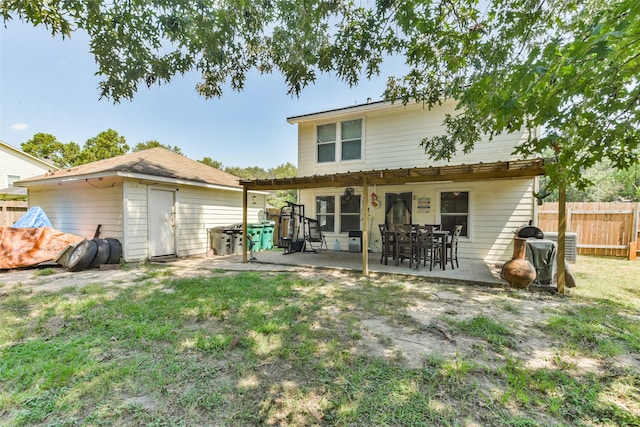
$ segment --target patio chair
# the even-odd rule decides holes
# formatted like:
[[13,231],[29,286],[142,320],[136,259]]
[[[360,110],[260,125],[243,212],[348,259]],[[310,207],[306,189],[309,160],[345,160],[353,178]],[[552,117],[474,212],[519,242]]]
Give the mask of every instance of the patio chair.
[[396,265],[404,261],[404,259],[409,259],[411,269],[414,258],[413,248],[414,250],[412,231],[413,226],[409,224],[403,225],[396,225],[396,241],[395,245],[396,251]]
[[446,246],[449,253],[448,257],[451,262],[451,266],[453,270],[454,268],[453,262],[455,258],[456,267],[459,268],[457,252],[458,248],[458,242],[463,226],[461,225],[456,225],[450,242],[447,242]]
[[[308,243],[309,241],[310,252],[317,252],[317,250],[322,250],[323,246],[326,251],[328,248],[324,235],[321,230],[319,222],[315,219],[305,217],[304,220],[306,224],[307,229],[305,234],[305,238]],[[313,247],[313,243],[319,243],[320,245],[317,249]]]
[[389,229],[386,224],[379,224],[379,228],[381,236],[381,256],[380,263],[388,264],[388,257],[391,256],[393,261],[396,259],[397,248],[396,247],[397,237],[396,232]]
[[434,228],[432,225],[414,225],[414,248],[413,252],[416,260],[416,269],[418,269],[421,259],[425,267],[428,258],[431,271],[433,268],[434,264],[442,265],[441,253],[442,253],[440,244],[433,234]]

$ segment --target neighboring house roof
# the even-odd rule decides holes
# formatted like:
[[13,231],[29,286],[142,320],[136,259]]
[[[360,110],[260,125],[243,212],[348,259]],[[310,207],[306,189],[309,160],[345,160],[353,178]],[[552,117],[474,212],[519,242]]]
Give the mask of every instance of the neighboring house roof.
[[26,200],[28,195],[26,188],[9,187],[0,189],[0,200],[6,201],[13,200]]
[[99,177],[117,176],[144,179],[163,179],[169,182],[180,182],[240,188],[238,177],[219,170],[161,147],[150,149],[98,161],[66,169],[56,171],[40,176],[21,180],[15,185],[26,186],[35,183]]
[[50,162],[24,152],[19,149],[1,141],[0,142],[0,146],[3,147],[19,156],[25,157],[38,163],[42,165],[43,167],[51,169],[58,169],[54,164]]

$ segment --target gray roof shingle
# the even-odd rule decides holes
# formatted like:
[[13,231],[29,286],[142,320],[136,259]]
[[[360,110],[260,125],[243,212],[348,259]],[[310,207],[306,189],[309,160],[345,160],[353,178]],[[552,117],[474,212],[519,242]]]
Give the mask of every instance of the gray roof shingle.
[[180,155],[161,147],[131,153],[121,156],[106,159],[66,169],[57,170],[43,175],[22,180],[25,183],[53,179],[74,177],[112,172],[114,176],[123,173],[137,174],[181,180],[192,181],[201,183],[234,187],[240,187],[238,177]]

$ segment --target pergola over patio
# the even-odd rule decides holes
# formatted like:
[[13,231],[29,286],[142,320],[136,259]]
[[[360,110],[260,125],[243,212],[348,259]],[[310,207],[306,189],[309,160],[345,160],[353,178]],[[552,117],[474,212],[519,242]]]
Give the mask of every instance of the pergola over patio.
[[[283,190],[340,187],[363,187],[363,198],[361,206],[361,217],[363,218],[362,247],[368,249],[368,209],[363,208],[369,205],[368,185],[400,185],[408,183],[451,182],[461,182],[495,180],[521,178],[531,178],[545,174],[544,159],[535,159],[442,166],[432,166],[424,168],[406,168],[362,171],[288,178],[261,179],[255,180],[240,180],[243,190],[243,241],[247,240],[248,203],[247,196],[249,191],[256,190]],[[368,258],[368,250],[362,250],[362,271],[364,275],[369,275]],[[243,244],[243,263],[248,262],[247,247]]]

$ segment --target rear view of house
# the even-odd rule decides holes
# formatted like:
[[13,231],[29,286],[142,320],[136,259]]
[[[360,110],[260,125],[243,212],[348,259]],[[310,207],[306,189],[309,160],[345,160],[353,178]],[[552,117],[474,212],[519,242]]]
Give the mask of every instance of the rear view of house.
[[305,206],[307,215],[317,219],[327,240],[331,242],[338,241],[343,248],[348,246],[350,233],[364,230],[368,248],[374,252],[382,251],[378,224],[440,224],[452,234],[457,224],[462,226],[459,248],[459,257],[481,259],[488,262],[509,259],[512,251],[513,230],[534,220],[537,202],[533,194],[537,189],[537,176],[544,174],[542,159],[522,159],[513,155],[514,150],[527,136],[524,131],[496,137],[479,142],[470,154],[460,153],[449,161],[434,161],[426,156],[420,142],[425,138],[442,135],[444,131],[442,124],[447,114],[455,114],[455,102],[451,101],[431,109],[417,103],[408,105],[376,102],[287,118],[288,122],[298,126],[298,177],[280,180],[243,182],[247,189],[270,189],[299,188],[299,202]]

